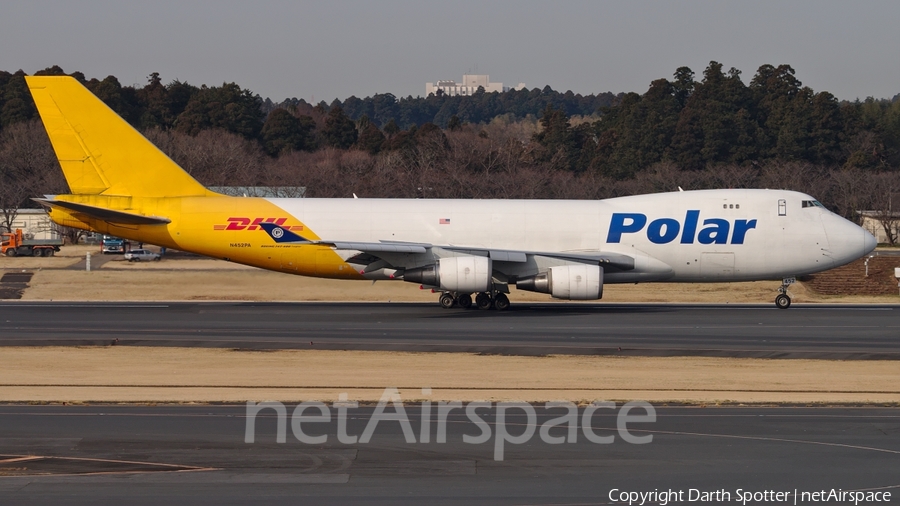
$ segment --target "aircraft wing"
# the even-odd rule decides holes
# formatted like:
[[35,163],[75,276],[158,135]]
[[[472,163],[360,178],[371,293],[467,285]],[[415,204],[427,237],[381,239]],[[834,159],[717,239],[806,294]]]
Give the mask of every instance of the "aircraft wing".
[[486,248],[479,248],[448,246],[438,246],[442,249],[479,256],[485,256],[484,253],[496,262],[509,262],[520,263],[527,262],[529,258],[535,256],[589,264],[610,266],[622,270],[634,270],[634,257],[618,253],[595,251],[550,252],[517,250],[506,250]]
[[422,243],[390,242],[380,242],[376,243],[349,241],[309,240],[274,223],[259,223],[260,227],[277,243],[311,244],[332,246],[336,249],[362,251],[368,253],[411,253],[424,254],[431,245]]
[[[284,229],[273,223],[261,223],[260,225],[276,243],[313,244],[331,246],[338,250],[347,250],[358,251],[393,264],[397,254],[426,254],[436,249],[475,256],[487,256],[495,262],[524,263],[535,257],[543,257],[558,260],[610,267],[624,271],[633,270],[635,266],[634,258],[628,255],[609,252],[591,251],[549,252],[471,247],[448,245],[435,245],[427,243],[416,243],[393,241],[367,242],[319,240],[309,240],[293,232]],[[403,265],[393,265],[399,268]]]

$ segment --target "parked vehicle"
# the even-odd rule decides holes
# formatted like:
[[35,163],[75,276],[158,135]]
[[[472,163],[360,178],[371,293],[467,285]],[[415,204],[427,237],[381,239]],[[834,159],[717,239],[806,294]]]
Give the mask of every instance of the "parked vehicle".
[[126,252],[126,240],[114,236],[104,235],[101,244],[101,252],[104,254],[122,254]]
[[27,239],[20,228],[13,233],[4,233],[0,234],[2,238],[2,254],[10,257],[21,256],[52,256],[59,251],[63,243],[63,239],[51,239],[43,240]]
[[125,253],[125,259],[130,262],[141,261],[159,261],[161,257],[160,253],[156,253],[149,250],[143,249],[135,249],[129,251]]

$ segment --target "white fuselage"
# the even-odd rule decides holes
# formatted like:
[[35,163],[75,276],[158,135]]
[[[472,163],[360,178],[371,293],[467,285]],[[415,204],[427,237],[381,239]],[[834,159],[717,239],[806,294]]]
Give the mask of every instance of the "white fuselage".
[[775,190],[704,190],[634,196],[595,201],[543,200],[414,200],[392,199],[268,199],[304,223],[322,239],[371,242],[395,241],[534,252],[598,252],[624,254],[635,258],[634,272],[609,272],[605,282],[669,281],[674,282],[700,282],[775,279],[817,272],[845,264],[873,250],[875,239],[861,228],[821,207],[813,197],[798,192]]

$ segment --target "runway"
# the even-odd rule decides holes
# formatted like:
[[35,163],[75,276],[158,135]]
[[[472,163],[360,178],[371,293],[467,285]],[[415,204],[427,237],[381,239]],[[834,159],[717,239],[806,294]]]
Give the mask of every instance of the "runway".
[[[296,436],[292,405],[285,406],[286,443],[277,443],[278,420],[273,409],[258,414],[249,444],[245,405],[0,405],[0,497],[14,504],[158,504],[162,503],[243,504],[282,502],[320,504],[462,504],[555,505],[623,504],[621,493],[672,491],[687,499],[691,491],[731,494],[705,503],[740,503],[737,493],[785,492],[791,505],[796,494],[835,490],[900,494],[900,407],[715,407],[655,406],[656,421],[631,424],[632,435],[654,437],[647,445],[624,441],[614,411],[599,410],[590,421],[597,435],[616,436],[611,444],[592,443],[581,430],[571,442],[548,444],[538,427],[562,414],[537,405],[533,436],[521,444],[505,444],[504,460],[496,460],[497,409],[493,407],[477,411],[495,437],[476,444],[463,439],[482,431],[463,408],[446,415],[446,442],[438,443],[437,406],[428,409],[428,424],[418,403],[405,407],[414,433],[410,442],[398,422],[380,422],[369,443],[339,441],[338,433],[362,435],[373,417],[373,407],[348,408],[346,428],[338,428],[335,416],[327,423],[304,423],[306,435],[327,435],[326,442],[302,443]],[[550,353],[671,356],[676,355],[894,360],[900,358],[898,306],[852,305],[796,305],[785,312],[768,305],[520,304],[508,312],[447,310],[428,304],[250,303],[16,303],[0,303],[0,346],[89,345],[214,347],[245,349],[340,349],[478,352],[492,354],[545,355]],[[508,434],[520,435],[530,427],[524,412],[513,410],[505,414]],[[565,426],[549,428],[548,436],[569,436]],[[584,422],[582,407],[576,417],[580,428]]]
[[[835,489],[890,492],[894,503],[900,490],[900,408],[707,408],[657,407],[657,421],[629,425],[635,435],[654,437],[648,444],[628,444],[619,436],[610,444],[589,443],[580,433],[576,443],[547,444],[536,435],[523,445],[507,444],[503,461],[494,460],[494,443],[468,444],[462,435],[479,435],[479,430],[461,409],[448,416],[446,443],[436,443],[433,417],[430,443],[420,443],[419,429],[422,417],[419,406],[407,406],[407,415],[416,432],[416,442],[406,442],[399,423],[380,421],[369,443],[340,444],[335,422],[303,425],[307,435],[327,435],[326,443],[311,445],[296,440],[289,425],[286,443],[276,443],[277,420],[273,410],[257,415],[254,443],[245,443],[246,407],[237,406],[1,406],[0,411],[0,494],[6,502],[18,504],[256,504],[286,501],[297,504],[451,504],[556,505],[618,504],[621,491],[681,490],[686,500],[689,489],[730,492],[730,503],[737,503],[736,492],[785,491],[791,494],[785,504],[794,504],[792,493]],[[360,435],[372,416],[373,408],[350,409],[346,434]],[[597,435],[616,435],[616,413],[599,411],[592,423]],[[511,435],[525,431],[526,418],[510,410],[505,418]],[[536,423],[543,424],[560,412],[548,413],[538,405]],[[497,428],[496,412],[483,410],[479,413],[489,426]],[[566,427],[555,427],[550,435],[565,435]]]
[[92,345],[220,347],[254,349],[333,349],[472,352],[521,355],[590,354],[664,356],[707,356],[850,359],[900,359],[900,305],[847,305],[797,304],[785,311],[770,305],[602,304],[515,304],[510,311],[444,310],[435,304],[385,303],[228,303],[206,302],[143,303],[56,303],[10,302],[0,304],[0,346]]

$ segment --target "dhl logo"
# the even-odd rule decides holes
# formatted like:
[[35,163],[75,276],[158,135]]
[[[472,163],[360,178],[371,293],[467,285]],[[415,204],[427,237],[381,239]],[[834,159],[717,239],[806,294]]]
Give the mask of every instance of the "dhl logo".
[[238,231],[245,230],[259,230],[259,223],[273,223],[286,230],[298,230],[303,231],[304,225],[292,225],[294,226],[284,225],[288,218],[261,218],[231,217],[226,220],[229,224],[217,224],[213,226],[214,230]]

